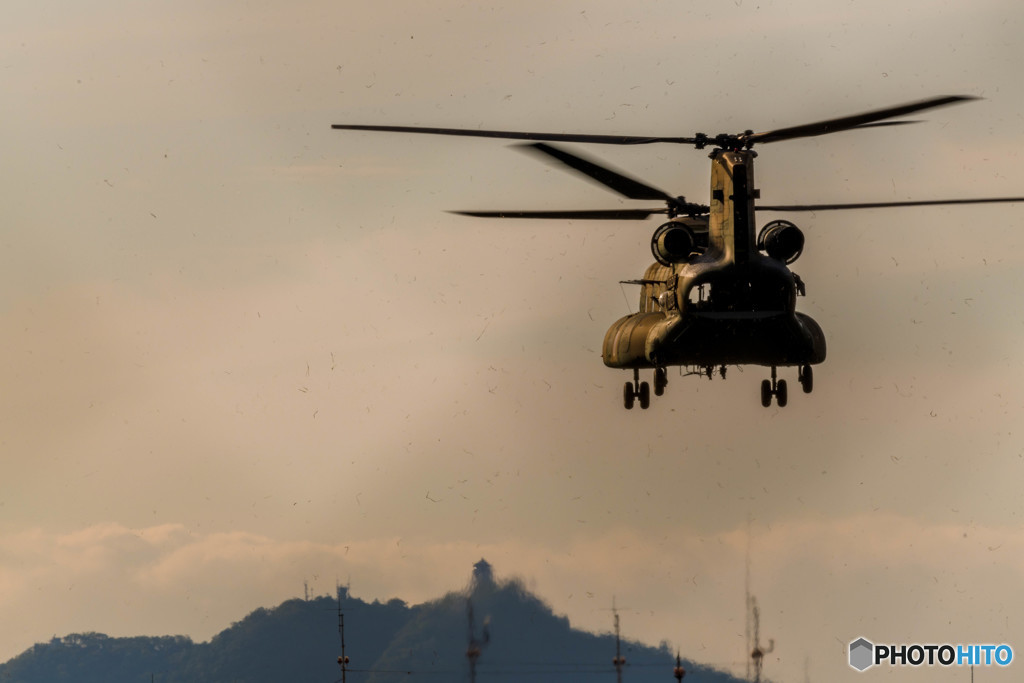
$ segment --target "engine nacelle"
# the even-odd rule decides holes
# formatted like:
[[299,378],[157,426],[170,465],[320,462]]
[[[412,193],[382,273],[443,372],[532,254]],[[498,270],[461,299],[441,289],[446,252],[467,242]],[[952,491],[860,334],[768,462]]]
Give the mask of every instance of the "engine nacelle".
[[797,260],[802,253],[805,241],[802,231],[793,223],[783,220],[777,220],[767,223],[761,230],[757,239],[757,248],[763,251],[770,257],[786,264],[790,264]]
[[671,221],[660,226],[653,234],[651,244],[652,255],[662,266],[667,266],[688,261],[691,256],[697,248],[697,240],[692,230],[683,223]]

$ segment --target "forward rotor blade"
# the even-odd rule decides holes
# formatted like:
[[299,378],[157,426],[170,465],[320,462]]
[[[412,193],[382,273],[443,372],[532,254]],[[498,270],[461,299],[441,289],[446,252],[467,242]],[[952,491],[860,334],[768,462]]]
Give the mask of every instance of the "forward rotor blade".
[[898,126],[922,123],[920,120],[907,120],[905,121],[886,121],[870,123],[865,124],[853,127],[851,130],[855,130],[878,127]]
[[560,162],[566,166],[594,180],[627,198],[643,200],[655,200],[659,199],[674,203],[674,198],[661,190],[650,186],[597,163],[544,143],[535,143],[520,146],[524,149],[542,153]]
[[496,138],[542,141],[580,142],[589,143],[627,145],[660,143],[695,144],[696,138],[691,137],[661,137],[585,134],[572,134],[485,130],[403,126],[333,124],[332,129],[394,132],[407,133]]
[[516,211],[450,211],[449,213],[466,216],[491,218],[559,219],[618,220],[643,220],[654,214],[666,214],[668,209],[660,208],[653,209],[628,209],[594,210]]
[[881,208],[915,206],[947,205],[1024,202],[1024,197],[1006,197],[1002,198],[979,198],[928,200],[919,200],[888,202],[881,202],[838,204],[775,205],[757,205],[756,209],[762,211],[782,211],[793,212]]
[[765,132],[740,135],[739,139],[748,145],[764,143],[803,137],[817,136],[871,125],[883,120],[920,111],[954,104],[979,98],[971,96],[945,96],[869,112]]

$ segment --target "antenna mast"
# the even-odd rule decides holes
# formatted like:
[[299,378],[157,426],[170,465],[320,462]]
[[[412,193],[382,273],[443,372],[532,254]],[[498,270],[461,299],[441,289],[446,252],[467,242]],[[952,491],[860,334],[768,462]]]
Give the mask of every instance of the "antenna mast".
[[760,645],[759,630],[759,609],[756,603],[756,598],[752,598],[752,615],[754,631],[754,647],[750,655],[755,671],[754,683],[760,683],[764,655],[774,650],[774,639],[769,639],[768,649],[762,649]]
[[[751,558],[751,517],[748,511],[747,522],[747,542],[745,568],[745,632],[746,646],[748,651],[752,651],[753,646],[752,641],[752,598],[750,590]],[[747,659],[746,680],[751,680],[751,662]]]
[[684,676],[686,672],[682,665],[681,658],[679,651],[677,649],[676,665],[673,671],[673,675],[677,682],[677,683],[681,683]]
[[339,631],[341,647],[341,655],[338,659],[338,663],[341,669],[342,676],[341,679],[342,683],[346,683],[347,670],[350,659],[346,656],[345,649],[344,624],[344,616],[342,608],[342,592],[339,586],[337,592],[337,608],[339,624]]
[[616,642],[616,655],[612,662],[617,674],[617,683],[622,683],[622,670],[626,662],[625,658],[621,656],[620,637],[620,621],[616,606],[614,596],[613,598],[613,611]]

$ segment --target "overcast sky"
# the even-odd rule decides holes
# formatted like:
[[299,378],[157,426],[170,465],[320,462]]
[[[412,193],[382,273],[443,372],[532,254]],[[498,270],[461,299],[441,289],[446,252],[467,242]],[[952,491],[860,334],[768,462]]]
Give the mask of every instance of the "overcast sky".
[[[808,286],[799,307],[823,324],[830,349],[810,397],[795,390],[786,409],[759,406],[760,368],[733,369],[726,381],[677,376],[648,411],[622,411],[621,386],[629,374],[604,368],[599,353],[606,327],[636,306],[637,291],[617,281],[642,276],[656,222],[501,222],[450,215],[448,209],[614,208],[633,204],[494,140],[331,131],[332,122],[661,135],[767,130],[952,93],[985,99],[918,115],[922,123],[761,146],[757,182],[766,204],[1024,194],[1024,90],[1020,83],[1024,6],[1012,0],[948,1],[432,2],[71,2],[7,2],[0,27],[4,209],[0,262],[0,612],[0,661],[50,637],[80,631],[208,638],[255,608],[349,582],[356,597],[424,601],[466,584],[473,562],[486,556],[501,577],[518,576],[577,627],[609,631],[614,595],[626,636],[680,648],[684,656],[743,673],[746,551],[764,639],[775,638],[764,672],[775,680],[848,680],[845,645],[860,635],[876,642],[1010,643],[1023,657],[1024,437],[1018,420],[1024,406],[1024,204],[786,215],[803,227],[809,243],[795,268]],[[667,145],[627,148],[571,146],[693,202],[707,202],[707,153]],[[903,680],[965,680],[956,671],[892,672]]]

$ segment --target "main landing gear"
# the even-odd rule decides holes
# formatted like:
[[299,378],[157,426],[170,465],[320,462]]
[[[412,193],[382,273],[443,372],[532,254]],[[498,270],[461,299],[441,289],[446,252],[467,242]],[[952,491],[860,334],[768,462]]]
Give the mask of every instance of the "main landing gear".
[[813,371],[811,365],[802,365],[799,370],[799,381],[802,387],[804,393],[810,394],[813,389]]
[[[639,381],[639,370],[634,368],[634,377],[632,382],[626,382],[623,389],[624,407],[628,410],[633,408],[635,401],[639,400],[640,408],[645,410],[650,407],[651,388],[648,383]],[[654,375],[654,395],[659,396],[663,395],[668,382],[667,377],[667,372],[665,368],[656,368]]]
[[656,368],[654,376],[654,392],[656,396],[662,396],[666,387],[668,382],[667,377],[667,370],[664,368]]
[[[761,382],[761,403],[763,407],[769,407],[774,396],[775,400],[780,408],[786,406],[788,402],[788,389],[786,380],[777,378],[777,367],[771,366],[771,380],[766,379]],[[813,371],[811,365],[804,365],[799,368],[798,380],[804,393],[810,394],[813,389]]]
[[626,382],[624,385],[623,395],[624,399],[624,407],[628,410],[633,408],[635,400],[639,399],[641,409],[647,409],[650,404],[650,385],[646,382],[639,382],[639,370],[634,368],[634,378],[632,382]]
[[[640,381],[640,370],[633,368],[633,381],[627,381],[623,388],[623,403],[626,410],[631,410],[638,401],[641,408],[646,411],[651,405],[651,384],[645,381]],[[788,388],[786,380],[777,378],[777,366],[771,366],[771,379],[764,379],[761,384],[761,402],[763,407],[769,407],[774,399],[780,409],[788,404]],[[809,363],[798,367],[798,381],[804,393],[809,394],[813,391],[813,371]],[[653,385],[654,396],[662,396],[668,383],[666,368],[657,366],[654,370]],[[687,374],[706,375],[710,380],[714,375],[715,366],[700,366]],[[722,365],[718,370],[722,378],[726,376],[726,366]]]

